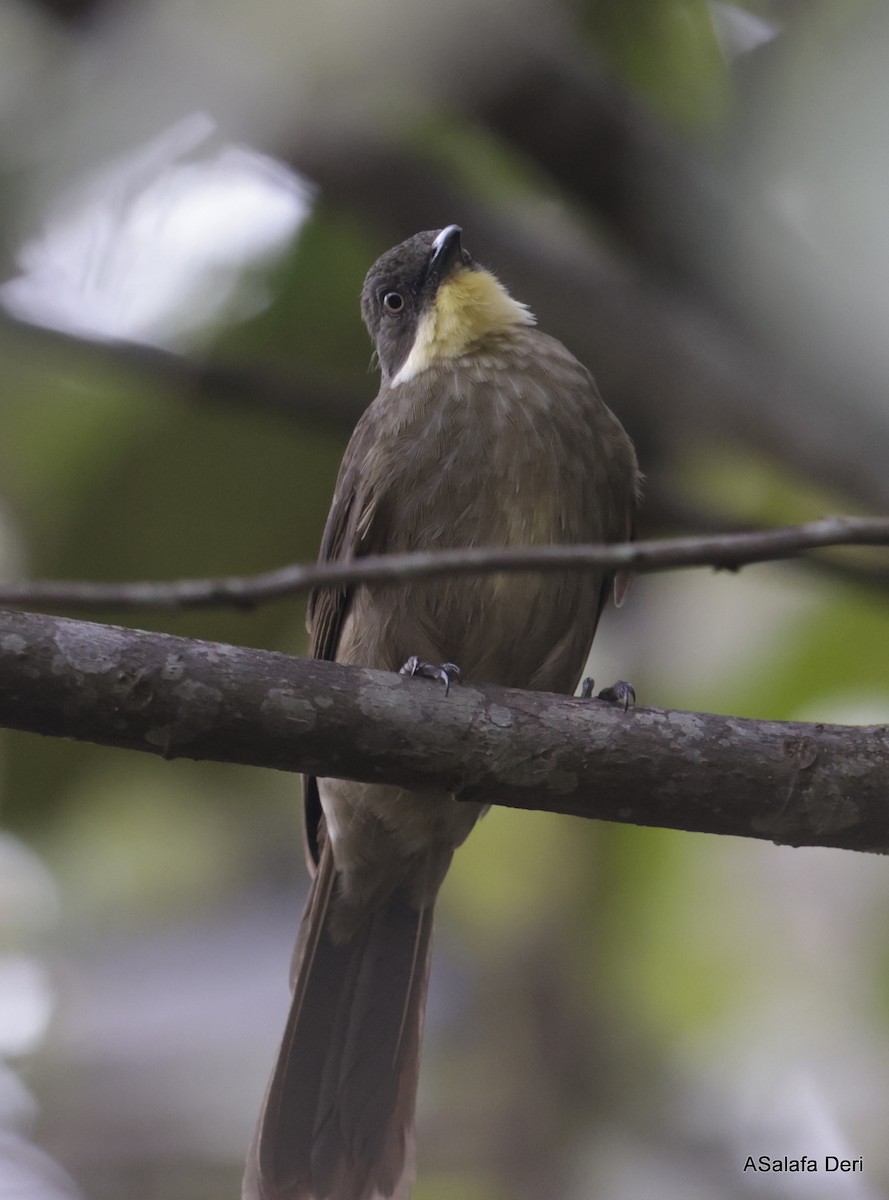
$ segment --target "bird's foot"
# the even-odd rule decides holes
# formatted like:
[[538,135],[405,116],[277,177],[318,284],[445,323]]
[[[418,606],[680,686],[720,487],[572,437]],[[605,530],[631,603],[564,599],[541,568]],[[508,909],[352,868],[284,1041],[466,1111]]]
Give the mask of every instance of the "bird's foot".
[[[626,713],[631,704],[635,704],[636,694],[633,685],[627,681],[619,680],[610,686],[600,690],[595,698],[603,700],[609,703],[620,705]],[[581,699],[593,699],[594,680],[589,677],[583,680],[581,688]]]
[[418,676],[440,680],[445,686],[445,696],[447,696],[452,682],[460,683],[462,676],[461,669],[456,664],[448,662],[438,665],[421,661],[418,656],[412,655],[400,669],[399,674],[409,676]]

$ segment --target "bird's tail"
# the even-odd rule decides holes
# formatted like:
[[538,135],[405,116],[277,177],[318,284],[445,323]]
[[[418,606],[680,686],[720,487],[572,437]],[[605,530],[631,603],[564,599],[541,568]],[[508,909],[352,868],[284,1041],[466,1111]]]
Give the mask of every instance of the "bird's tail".
[[432,925],[432,904],[419,909],[397,891],[342,933],[331,850],[325,847],[300,929],[294,959],[293,1000],[282,1044],[248,1158],[243,1200],[407,1200],[413,1178],[413,1123]]

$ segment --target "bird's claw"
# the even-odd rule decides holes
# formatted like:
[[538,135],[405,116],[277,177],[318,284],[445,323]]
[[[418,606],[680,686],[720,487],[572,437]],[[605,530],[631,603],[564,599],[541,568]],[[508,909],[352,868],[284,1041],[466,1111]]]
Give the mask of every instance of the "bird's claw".
[[[610,686],[602,689],[598,692],[595,698],[621,706],[625,712],[636,702],[636,694],[633,685],[627,681],[619,680]],[[594,680],[589,677],[583,680],[581,688],[581,699],[593,699]]]
[[448,662],[438,665],[425,662],[413,654],[400,669],[399,674],[411,677],[415,676],[436,679],[444,683],[445,687],[445,696],[447,697],[452,682],[460,682],[462,678],[461,669],[456,664]]

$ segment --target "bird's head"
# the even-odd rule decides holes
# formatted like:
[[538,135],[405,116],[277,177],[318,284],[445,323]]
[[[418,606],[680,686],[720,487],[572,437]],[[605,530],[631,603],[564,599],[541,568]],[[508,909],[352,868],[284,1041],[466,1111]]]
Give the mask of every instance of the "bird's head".
[[382,255],[369,271],[362,291],[362,314],[377,351],[383,376],[395,387],[444,361],[459,358],[473,345],[493,335],[504,334],[518,326],[535,323],[527,307],[512,299],[493,274],[477,264],[462,246],[460,226],[450,225],[440,231],[420,232]]

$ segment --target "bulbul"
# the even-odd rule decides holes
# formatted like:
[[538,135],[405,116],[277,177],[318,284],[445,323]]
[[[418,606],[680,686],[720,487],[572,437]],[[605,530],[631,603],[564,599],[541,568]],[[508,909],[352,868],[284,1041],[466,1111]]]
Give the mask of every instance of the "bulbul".
[[[357,425],[342,462],[320,552],[320,561],[350,560],[363,555],[445,548],[617,541],[632,537],[639,482],[635,450],[620,423],[602,401],[590,374],[561,343],[536,329],[533,315],[463,249],[459,226],[415,235],[380,257],[366,277],[360,306],[383,374],[380,391]],[[308,859],[315,873],[294,954],[292,1008],[248,1160],[244,1200],[407,1200],[413,1176],[413,1122],[434,902],[453,855],[481,813],[482,805],[381,785],[311,777],[304,781]],[[614,579],[593,572],[530,572],[441,579],[395,588],[361,586],[319,590],[309,598],[308,625],[312,656],[344,663],[432,676],[567,693],[574,691]]]

